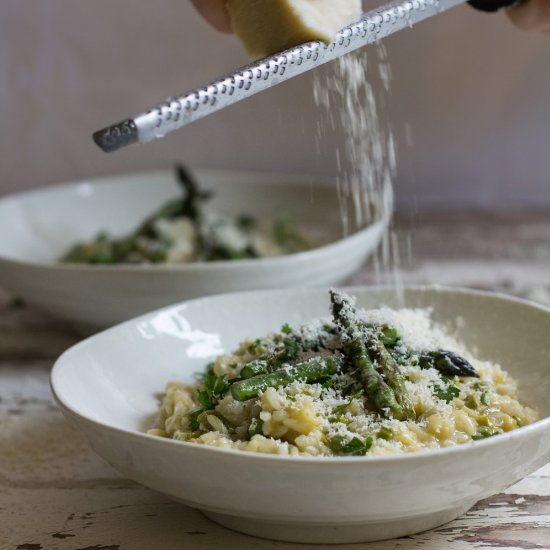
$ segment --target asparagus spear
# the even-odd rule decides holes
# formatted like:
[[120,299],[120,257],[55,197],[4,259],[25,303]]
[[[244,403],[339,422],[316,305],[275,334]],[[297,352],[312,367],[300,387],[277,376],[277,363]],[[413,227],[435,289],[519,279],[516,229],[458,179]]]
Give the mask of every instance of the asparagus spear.
[[285,325],[281,331],[284,335],[279,343],[282,345],[268,355],[258,353],[254,350],[257,355],[261,355],[261,358],[254,360],[243,366],[240,372],[241,378],[247,379],[257,375],[270,373],[278,370],[287,365],[295,362],[300,354],[304,352],[319,352],[327,347],[317,338],[310,339],[298,333],[293,332],[289,326]]
[[183,165],[176,165],[175,170],[177,179],[182,191],[182,197],[173,200],[163,205],[160,209],[141,224],[135,235],[156,237],[156,233],[154,227],[156,222],[160,219],[171,219],[179,217],[185,217],[190,219],[195,225],[200,221],[202,210],[202,204],[210,199],[212,195],[209,191],[201,190],[195,180]]
[[400,420],[405,418],[405,412],[398,402],[393,390],[385,381],[381,373],[377,371],[368,354],[365,343],[361,339],[348,342],[345,347],[349,356],[350,361],[359,372],[366,395],[372,400],[379,413],[383,415],[387,415],[388,408],[391,412],[393,417]]
[[459,355],[453,352],[445,350],[437,350],[423,353],[419,359],[419,366],[422,368],[434,368],[443,374],[448,376],[479,377],[477,370],[465,359]]
[[406,417],[406,412],[398,402],[394,391],[384,380],[382,374],[377,371],[367,351],[363,329],[357,319],[355,310],[350,298],[344,294],[331,290],[330,292],[332,307],[332,312],[336,323],[345,339],[345,354],[354,367],[359,373],[367,396],[374,404],[380,414],[386,415],[388,410],[392,413],[393,417],[400,420]]
[[380,329],[380,338],[384,346],[393,346],[399,339],[399,337],[396,329],[387,325],[383,325]]
[[260,375],[269,373],[269,367],[267,361],[253,361],[249,363],[242,367],[240,374],[241,378],[245,379],[249,379]]
[[201,218],[202,204],[210,198],[211,192],[201,190],[189,173],[183,166],[176,166],[176,176],[182,189],[182,197],[173,200],[164,205],[156,212],[148,218],[134,231],[126,237],[115,239],[104,233],[99,234],[92,242],[75,245],[61,260],[65,262],[74,263],[111,264],[131,261],[135,257],[138,261],[147,260],[153,263],[166,262],[167,250],[170,243],[160,238],[155,228],[156,222],[161,219],[172,219],[180,217],[188,217],[198,228]]
[[378,369],[389,385],[393,390],[397,401],[401,407],[405,418],[409,418],[413,416],[413,410],[405,386],[405,380],[403,376],[399,371],[399,366],[391,354],[386,348],[381,339],[379,339],[373,334],[367,341],[367,348],[371,359],[375,362]]
[[335,360],[329,357],[325,359],[314,359],[291,367],[285,368],[269,374],[264,374],[260,375],[234,383],[231,387],[231,392],[234,399],[238,401],[244,401],[258,396],[259,393],[270,387],[276,387],[288,385],[295,381],[315,382],[325,377],[337,373],[338,366]]

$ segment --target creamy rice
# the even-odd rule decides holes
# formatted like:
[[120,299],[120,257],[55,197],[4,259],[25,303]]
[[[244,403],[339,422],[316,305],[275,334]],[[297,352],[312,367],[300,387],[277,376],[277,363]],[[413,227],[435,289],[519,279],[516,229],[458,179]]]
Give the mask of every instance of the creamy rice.
[[[376,358],[370,363],[397,396],[402,395],[403,417],[380,405],[376,391],[370,390],[349,360],[350,338],[332,318],[322,319],[294,329],[285,325],[281,331],[257,340],[243,342],[234,353],[220,356],[210,365],[208,378],[198,384],[168,383],[158,419],[150,434],[205,445],[245,451],[286,455],[323,456],[348,455],[385,455],[452,446],[504,433],[535,421],[538,417],[536,411],[518,401],[517,383],[500,365],[476,358],[443,327],[432,323],[429,310],[383,309],[353,312],[355,323],[366,331],[358,340],[367,340],[381,336],[380,327],[390,328],[395,341],[387,345],[398,381],[393,383],[391,371],[385,370]],[[301,379],[265,387],[249,399],[237,400],[232,392],[242,384],[243,368],[248,365],[262,366],[297,346],[292,341],[300,343],[292,361],[283,362],[267,371],[281,374],[283,370],[292,375],[294,365],[328,365],[327,360],[336,359],[338,371],[314,381]],[[442,374],[440,366],[426,365],[426,356],[435,351],[453,352],[452,361],[465,363],[474,376]],[[247,378],[246,385],[266,374]],[[367,353],[372,354],[373,346],[369,344]]]

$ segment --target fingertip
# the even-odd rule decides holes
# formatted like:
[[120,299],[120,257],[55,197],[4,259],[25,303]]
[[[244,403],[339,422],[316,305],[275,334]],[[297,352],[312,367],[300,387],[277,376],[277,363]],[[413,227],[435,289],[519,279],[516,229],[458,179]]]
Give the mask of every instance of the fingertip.
[[211,25],[214,28],[220,32],[225,33],[231,33],[232,31],[230,17],[225,4],[225,0],[192,0],[192,3],[201,14]]
[[225,34],[231,34],[234,32],[233,31],[229,17],[226,18],[228,19],[224,19],[219,21],[211,21],[212,26],[218,31]]
[[525,31],[531,31],[546,32],[550,31],[550,3],[546,0],[526,0],[506,9],[506,13],[511,22],[518,28]]

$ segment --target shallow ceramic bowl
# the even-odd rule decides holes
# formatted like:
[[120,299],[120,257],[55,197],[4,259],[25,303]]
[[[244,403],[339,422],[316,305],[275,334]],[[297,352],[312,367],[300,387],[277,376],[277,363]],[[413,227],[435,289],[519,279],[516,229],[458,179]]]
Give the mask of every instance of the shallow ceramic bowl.
[[53,314],[92,328],[107,326],[172,303],[209,294],[242,290],[329,285],[341,280],[358,269],[379,242],[388,220],[381,218],[344,239],[337,190],[334,182],[323,185],[313,185],[311,178],[245,173],[198,171],[196,175],[203,188],[213,190],[212,210],[230,215],[249,213],[263,220],[274,219],[278,211],[284,211],[301,227],[317,236],[322,245],[306,252],[274,258],[173,265],[124,265],[110,266],[61,264],[56,261],[77,241],[89,239],[105,228],[114,235],[121,235],[133,229],[163,203],[181,193],[170,171],[107,178],[65,185],[0,199],[0,283],[30,303]]
[[[274,456],[219,449],[150,436],[143,432],[152,425],[158,406],[157,398],[169,380],[192,382],[194,373],[202,370],[212,357],[235,348],[238,342],[278,329],[286,322],[295,325],[328,314],[328,292],[321,290],[295,290],[228,294],[190,301],[132,320],[76,345],[59,358],[50,377],[54,395],[66,416],[79,426],[98,453],[126,476],[204,512],[211,519],[236,530],[263,537],[300,542],[338,543],[385,539],[410,534],[438,526],[462,514],[476,502],[508,486],[550,460],[549,418],[550,366],[550,310],[522,301],[482,292],[421,288],[405,290],[404,296],[407,307],[432,307],[434,320],[456,326],[459,338],[467,345],[477,350],[478,357],[501,363],[521,384],[523,401],[540,409],[543,420],[506,434],[452,448],[387,457],[309,458]],[[361,306],[376,307],[383,304],[398,308],[402,303],[387,289],[351,288]]]

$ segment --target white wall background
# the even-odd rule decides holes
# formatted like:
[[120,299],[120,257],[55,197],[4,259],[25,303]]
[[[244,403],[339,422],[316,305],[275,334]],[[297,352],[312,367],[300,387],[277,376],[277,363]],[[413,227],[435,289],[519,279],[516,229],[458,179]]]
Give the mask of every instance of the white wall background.
[[[195,87],[248,61],[235,38],[216,34],[194,13],[187,0],[0,0],[0,194],[78,178],[167,166],[180,159],[194,166],[248,168],[332,175],[337,170],[333,157],[317,155],[312,137],[317,114],[311,99],[311,78],[307,76],[272,90],[152,144],[109,155],[102,154],[91,141],[92,131],[138,112],[168,96]],[[550,206],[550,37],[525,34],[512,28],[502,15],[485,15],[463,6],[386,40],[394,75],[390,116],[399,144],[398,200],[402,205],[420,207],[474,205],[483,207]]]

